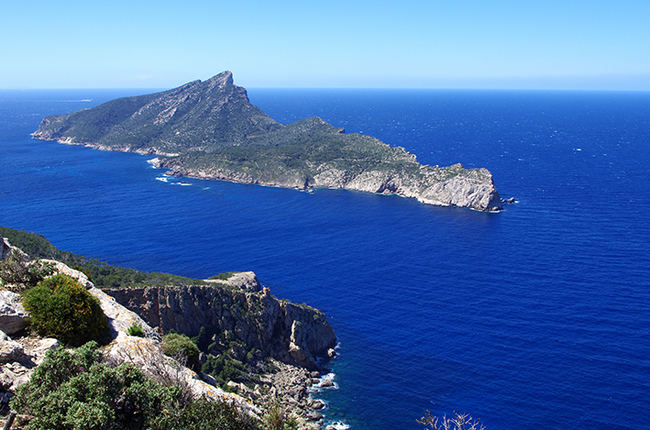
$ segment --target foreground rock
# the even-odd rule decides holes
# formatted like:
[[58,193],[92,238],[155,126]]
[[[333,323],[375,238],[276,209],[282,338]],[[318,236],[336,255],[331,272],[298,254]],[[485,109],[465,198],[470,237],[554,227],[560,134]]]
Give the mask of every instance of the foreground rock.
[[22,305],[22,298],[19,294],[5,290],[0,292],[0,330],[8,335],[12,335],[21,331],[27,326],[27,315]]
[[482,211],[496,211],[501,209],[501,200],[494,186],[490,172],[485,169],[465,169],[459,164],[446,167],[423,165],[401,147],[392,147],[372,137],[354,133],[348,134],[316,117],[309,118],[286,125],[276,122],[250,102],[244,88],[234,85],[231,72],[223,72],[204,82],[196,81],[160,93],[117,99],[91,109],[44,118],[33,136],[38,139],[53,140],[66,144],[83,145],[102,150],[128,151],[161,155],[151,162],[156,167],[170,170],[168,174],[304,189],[319,187],[338,188],[411,197],[428,204],[466,207]]

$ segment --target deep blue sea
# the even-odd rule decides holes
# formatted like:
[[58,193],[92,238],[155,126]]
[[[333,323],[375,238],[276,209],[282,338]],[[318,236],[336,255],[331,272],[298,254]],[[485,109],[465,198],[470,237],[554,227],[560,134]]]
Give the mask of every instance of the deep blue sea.
[[61,249],[148,271],[166,271],[198,278],[229,270],[254,270],[274,295],[322,308],[339,336],[340,356],[330,363],[340,389],[326,392],[327,420],[343,420],[354,429],[418,429],[416,421],[428,408],[435,414],[463,410],[480,419],[488,429],[647,429],[650,423],[650,93],[390,90],[253,90],[248,91],[252,101],[278,121],[288,122],[316,115],[351,132],[367,133],[417,154],[420,162],[444,165],[456,162],[490,169],[501,195],[518,199],[498,215],[423,205],[411,199],[323,189],[311,194],[292,190],[191,179],[163,182],[140,154],[103,152],[30,139],[42,116],[90,107],[116,97],[149,91],[124,90],[0,91],[0,225],[40,232]]

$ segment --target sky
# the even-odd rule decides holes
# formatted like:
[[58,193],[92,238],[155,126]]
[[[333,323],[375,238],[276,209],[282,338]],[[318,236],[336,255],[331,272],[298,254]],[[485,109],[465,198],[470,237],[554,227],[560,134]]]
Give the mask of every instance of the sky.
[[0,89],[63,88],[170,88],[195,79],[206,79],[224,70],[232,70],[237,84],[247,87],[386,88],[477,88],[613,90],[650,90],[650,0],[521,0],[515,1],[415,0],[235,1],[121,1],[61,1],[0,0]]

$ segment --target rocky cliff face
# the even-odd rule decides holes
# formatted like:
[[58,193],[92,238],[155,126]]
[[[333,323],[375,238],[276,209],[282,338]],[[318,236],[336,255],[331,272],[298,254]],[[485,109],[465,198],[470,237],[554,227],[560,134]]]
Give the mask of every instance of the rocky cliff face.
[[309,118],[285,125],[276,122],[250,102],[244,88],[234,85],[231,72],[223,72],[206,81],[195,81],[165,92],[114,100],[91,109],[44,118],[33,136],[38,139],[53,140],[68,144],[83,145],[103,150],[132,151],[140,153],[161,155],[152,165],[170,170],[170,174],[303,189],[317,187],[340,188],[379,193],[389,193],[415,198],[426,204],[467,207],[482,211],[499,211],[503,205],[487,169],[465,169],[459,164],[447,167],[429,166],[418,163],[415,156],[398,147],[392,147],[372,137],[354,133],[348,134],[316,117]]
[[151,326],[165,333],[172,330],[191,336],[197,335],[202,327],[208,336],[224,336],[230,341],[235,340],[243,342],[247,347],[259,349],[263,354],[283,361],[312,369],[316,369],[316,358],[327,353],[336,343],[336,337],[332,328],[327,322],[323,313],[315,309],[279,300],[272,296],[267,288],[255,292],[245,291],[238,288],[207,285],[209,286],[157,287],[104,290],[121,304],[138,314]]

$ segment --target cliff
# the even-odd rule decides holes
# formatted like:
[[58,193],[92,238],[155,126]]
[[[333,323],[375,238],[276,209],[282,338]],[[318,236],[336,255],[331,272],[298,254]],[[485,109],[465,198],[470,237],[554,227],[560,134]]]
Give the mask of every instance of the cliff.
[[447,167],[429,166],[418,163],[417,158],[400,147],[392,147],[372,137],[354,133],[348,134],[318,118],[310,118],[285,125],[276,122],[249,101],[245,88],[234,85],[231,72],[223,72],[204,82],[195,81],[165,92],[114,100],[91,109],[44,118],[33,137],[106,150],[131,151],[146,154],[158,154],[154,166],[169,170],[169,174],[304,189],[319,187],[339,188],[412,197],[426,204],[466,207],[483,211],[501,210],[501,201],[488,169],[465,169],[459,164]]
[[200,334],[211,341],[221,338],[224,350],[233,341],[245,346],[246,352],[256,348],[262,355],[307,368],[316,369],[316,357],[325,355],[336,343],[336,335],[322,312],[304,305],[298,305],[277,299],[265,288],[256,293],[217,285],[199,285],[197,286],[128,288],[103,290],[121,304],[139,315],[151,326],[164,333],[174,331],[194,337]]

